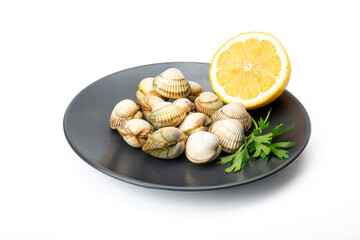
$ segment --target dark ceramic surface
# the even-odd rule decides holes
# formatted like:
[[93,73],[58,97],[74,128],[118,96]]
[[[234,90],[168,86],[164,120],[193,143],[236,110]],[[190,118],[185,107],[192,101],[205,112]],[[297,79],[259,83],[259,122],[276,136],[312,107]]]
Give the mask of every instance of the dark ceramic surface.
[[278,137],[275,141],[293,141],[297,144],[289,150],[290,159],[283,160],[273,157],[267,162],[261,159],[253,160],[240,172],[224,174],[225,165],[217,165],[213,162],[203,165],[196,165],[188,161],[183,153],[178,159],[167,160],[154,158],[138,149],[130,147],[115,130],[110,129],[109,124],[110,113],[115,105],[120,101],[127,98],[136,100],[137,85],[144,77],[154,77],[168,68],[173,67],[180,69],[188,80],[196,81],[207,91],[212,91],[208,75],[209,69],[209,64],[205,63],[179,62],[146,65],[124,70],[105,77],[88,86],[75,97],[67,108],[64,118],[64,130],[66,138],[73,149],[80,157],[92,166],[106,174],[121,180],[134,184],[146,187],[177,190],[205,190],[231,187],[256,181],[269,176],[283,169],[296,159],[304,149],[310,137],[310,121],[305,109],[293,95],[286,91],[270,105],[257,110],[249,111],[256,120],[262,115],[263,119],[271,106],[272,112],[270,119],[270,128],[282,122],[287,126],[295,123],[295,128],[283,135]]

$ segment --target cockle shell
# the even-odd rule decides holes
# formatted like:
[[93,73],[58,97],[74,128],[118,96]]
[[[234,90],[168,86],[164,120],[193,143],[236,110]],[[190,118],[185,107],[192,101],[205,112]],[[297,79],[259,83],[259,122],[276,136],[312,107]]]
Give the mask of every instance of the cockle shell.
[[180,98],[176,100],[172,103],[178,106],[183,109],[186,113],[188,113],[194,110],[195,108],[195,106],[189,99],[185,98]]
[[210,117],[212,117],[210,116],[224,105],[220,98],[215,94],[211,92],[203,92],[196,98],[195,103],[196,110],[205,114]]
[[186,116],[186,117],[183,121],[178,127],[178,128],[186,134],[190,136],[192,134],[199,131],[208,131],[209,126],[211,123],[211,119],[206,115],[202,113],[193,113],[191,114]]
[[252,124],[252,121],[250,115],[246,110],[244,105],[242,103],[238,102],[233,102],[224,106],[214,113],[212,114],[211,119],[213,122],[221,120],[230,119],[236,119],[240,121],[243,124],[245,131],[249,130]]
[[120,101],[114,108],[111,114],[110,119],[110,126],[112,129],[116,129],[120,126],[124,124],[125,122],[134,118],[137,119],[141,119],[143,116],[141,112],[142,111],[139,111],[140,107],[133,101],[129,99],[125,99],[125,100]]
[[233,153],[240,147],[245,136],[244,133],[244,128],[242,124],[239,120],[233,119],[225,119],[227,120],[222,120],[214,122],[209,128],[209,132],[214,134],[219,140],[221,147],[222,145],[222,150],[228,153]]
[[203,92],[204,92],[204,89],[197,83],[193,81],[188,81],[190,85],[190,93],[188,97],[187,97],[190,101],[194,102],[197,97]]
[[160,95],[156,93],[153,86],[153,82],[154,78],[150,77],[146,78],[144,78],[138,85],[138,90],[136,93],[136,95],[138,99],[148,96],[160,96]]
[[154,127],[158,129],[164,127],[172,126],[176,126],[180,124],[182,122],[186,115],[185,111],[178,106],[172,103],[166,102],[161,102],[156,104],[155,104],[152,109],[151,113],[149,116],[150,121],[153,125]]
[[220,153],[222,148],[217,137],[213,134],[208,132],[200,131],[190,135],[186,143],[185,153],[188,160],[194,163],[199,164],[207,163],[212,161],[218,157]]
[[153,126],[148,122],[142,119],[133,119],[126,122],[121,126],[117,128],[118,132],[120,133],[123,138],[130,146],[138,148],[143,146],[148,138],[154,131],[155,130]]
[[153,86],[156,93],[163,97],[168,98],[174,99],[183,98],[187,97],[190,93],[190,85],[181,72],[181,71],[175,68],[170,68],[165,71],[156,77],[153,81]]
[[185,147],[185,143],[188,137],[188,136],[178,129],[174,127],[166,127],[158,130],[153,133],[147,140],[142,148],[143,151],[155,157],[166,159],[172,159],[177,157],[181,155],[184,151]]
[[147,96],[142,98],[141,98],[136,101],[137,103],[140,107],[143,114],[145,120],[150,121],[149,116],[151,114],[152,108],[155,104],[162,102],[164,102],[165,101],[161,98],[157,96]]

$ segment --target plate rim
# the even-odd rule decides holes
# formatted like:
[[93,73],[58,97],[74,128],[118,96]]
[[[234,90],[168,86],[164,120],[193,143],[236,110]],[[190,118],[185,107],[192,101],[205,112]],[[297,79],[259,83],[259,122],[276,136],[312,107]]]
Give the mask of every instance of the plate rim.
[[167,64],[183,64],[181,63],[201,64],[210,66],[210,63],[198,62],[161,62],[159,63],[147,64],[129,68],[118,71],[105,76],[93,82],[87,86],[82,89],[71,101],[67,107],[63,119],[63,131],[66,139],[69,144],[75,153],[84,161],[99,171],[109,176],[114,178],[134,185],[148,188],[165,190],[188,191],[201,191],[214,190],[228,188],[245,185],[256,182],[274,175],[284,169],[297,159],[306,147],[309,141],[311,134],[311,123],[310,118],[305,108],[299,100],[291,93],[285,89],[285,91],[300,107],[305,117],[305,121],[307,126],[305,140],[300,149],[292,158],[279,167],[267,173],[245,181],[235,183],[207,186],[175,186],[160,184],[151,183],[131,178],[112,171],[92,161],[88,160],[82,152],[76,149],[71,139],[66,130],[66,121],[70,107],[74,103],[77,98],[79,98],[86,89],[115,74],[132,69],[140,68],[146,66],[158,65]]

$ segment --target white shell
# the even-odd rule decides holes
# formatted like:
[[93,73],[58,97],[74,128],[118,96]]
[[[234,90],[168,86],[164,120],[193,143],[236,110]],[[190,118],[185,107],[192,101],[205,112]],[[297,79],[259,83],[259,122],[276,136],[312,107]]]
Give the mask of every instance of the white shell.
[[194,102],[197,97],[203,92],[204,92],[204,89],[197,83],[193,81],[188,81],[190,85],[190,93],[188,97],[187,97],[190,101]]
[[185,98],[180,98],[176,100],[172,103],[178,106],[183,109],[186,113],[188,113],[194,110],[195,106],[194,105],[189,99]]
[[151,114],[152,108],[155,104],[162,102],[164,102],[165,101],[161,98],[157,96],[147,96],[142,98],[141,98],[137,100],[137,103],[140,107],[143,114],[145,120],[150,121],[149,116]]
[[146,78],[145,78],[139,83],[138,88],[139,89],[136,93],[136,95],[138,99],[148,96],[159,96],[155,91],[153,87],[153,82],[154,78],[150,77]]
[[200,131],[191,135],[188,139],[186,144],[185,153],[189,161],[194,163],[199,164],[210,162],[217,158],[220,153],[222,148],[217,137],[213,134],[208,132]]
[[125,100],[120,101],[114,108],[111,114],[110,119],[110,126],[112,129],[116,129],[120,126],[124,124],[125,122],[134,118],[137,119],[141,119],[143,116],[141,112],[142,111],[139,111],[140,107],[133,101],[129,99],[125,99]]
[[165,71],[156,77],[155,78],[153,82],[153,86],[156,93],[163,97],[168,98],[174,99],[183,98],[187,97],[190,93],[190,86],[188,82],[185,78],[181,71],[175,68],[170,68]]
[[202,113],[193,113],[191,114],[186,116],[186,117],[182,123],[178,126],[179,129],[185,133],[185,134],[190,135],[196,132],[201,131],[208,131],[209,126],[211,123],[211,119],[206,115]]
[[245,136],[244,133],[244,128],[242,124],[239,120],[231,119],[225,119],[227,120],[222,120],[214,122],[209,128],[209,132],[213,133],[219,140],[221,147],[222,145],[222,150],[228,153],[234,153],[241,145],[242,141],[243,141]]
[[128,121],[120,127],[117,128],[118,132],[120,133],[123,138],[130,146],[138,148],[143,146],[148,138],[154,131],[155,130],[152,125],[148,122],[142,119],[133,119]]
[[176,105],[172,103],[166,102],[161,102],[156,104],[155,104],[152,109],[151,113],[149,117],[150,121],[153,125],[154,127],[158,129],[164,127],[172,126],[176,126],[180,124],[182,122],[186,115],[185,111]]
[[236,119],[240,121],[244,126],[245,131],[249,130],[252,124],[252,121],[250,115],[246,110],[245,106],[242,103],[238,102],[233,102],[224,106],[214,113],[212,114],[211,119],[213,122],[221,120],[230,119]]
[[184,152],[185,148],[185,143],[188,137],[188,136],[178,129],[174,127],[166,127],[158,130],[153,133],[147,140],[142,148],[143,151],[155,157],[166,159],[171,159],[175,158],[179,156]]
[[224,105],[220,98],[215,94],[211,92],[203,92],[196,98],[195,103],[196,110],[205,114],[210,117],[212,117],[210,116]]

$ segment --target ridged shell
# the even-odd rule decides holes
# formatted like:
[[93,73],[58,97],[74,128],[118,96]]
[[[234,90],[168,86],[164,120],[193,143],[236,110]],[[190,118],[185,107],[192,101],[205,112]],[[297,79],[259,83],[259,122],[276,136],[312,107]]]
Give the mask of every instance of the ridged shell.
[[137,119],[141,119],[143,116],[141,112],[142,111],[139,111],[140,107],[133,101],[129,99],[125,99],[125,100],[120,101],[114,108],[111,114],[110,119],[110,126],[112,129],[116,129],[120,126],[124,124],[125,122],[134,118]]
[[143,146],[148,138],[154,131],[155,130],[153,126],[148,122],[142,119],[133,119],[128,121],[120,127],[117,128],[118,132],[120,133],[123,138],[130,146],[138,148]]
[[143,114],[145,120],[150,121],[149,116],[151,114],[152,108],[155,104],[162,102],[164,102],[165,101],[161,98],[157,96],[147,96],[142,98],[141,98],[137,100],[137,103],[140,107]]
[[202,113],[193,113],[191,114],[186,116],[186,117],[182,123],[177,127],[186,134],[190,136],[192,134],[199,131],[208,131],[209,127],[209,126],[211,123],[211,119],[206,115]]
[[213,133],[219,140],[221,147],[222,145],[222,150],[228,153],[233,153],[240,147],[245,135],[244,134],[244,128],[242,124],[239,120],[231,119],[225,119],[227,120],[222,120],[214,122],[209,128],[209,132]]
[[215,94],[211,92],[204,92],[200,94],[198,98],[196,98],[195,103],[196,110],[205,114],[210,117],[212,117],[210,116],[224,105],[221,99]]
[[194,163],[199,164],[207,163],[212,161],[218,157],[221,152],[222,148],[217,137],[213,134],[208,132],[201,131],[193,134],[189,137],[186,143],[185,153],[188,160]]
[[166,127],[158,130],[153,133],[147,140],[142,148],[143,151],[155,157],[166,159],[171,159],[175,158],[179,156],[184,152],[186,140],[187,140],[188,136],[178,129],[174,127]]
[[186,113],[190,113],[189,112],[194,110],[195,109],[195,105],[188,99],[186,98],[180,98],[176,100],[172,103],[178,106],[183,109]]
[[166,102],[160,102],[162,103],[158,103],[153,106],[152,111],[149,117],[150,121],[153,125],[154,127],[158,129],[164,127],[172,126],[176,126],[180,124],[182,122],[186,115],[185,111],[176,105],[172,103]]
[[187,97],[190,101],[194,102],[197,97],[203,92],[204,92],[204,89],[197,83],[193,81],[188,81],[190,85],[190,93],[188,97]]
[[168,98],[174,99],[183,98],[187,97],[190,93],[190,85],[181,72],[181,71],[175,68],[170,68],[165,71],[156,77],[155,78],[153,82],[153,86],[156,93],[163,97]]
[[150,77],[146,78],[144,78],[138,85],[138,90],[136,93],[136,95],[138,99],[148,96],[160,96],[160,95],[156,93],[153,86],[153,82],[154,78]]
[[233,102],[224,106],[214,113],[212,114],[211,119],[213,122],[221,120],[230,119],[236,119],[240,121],[243,124],[245,131],[249,130],[252,124],[252,121],[250,115],[246,110],[244,105],[242,103],[238,102]]

